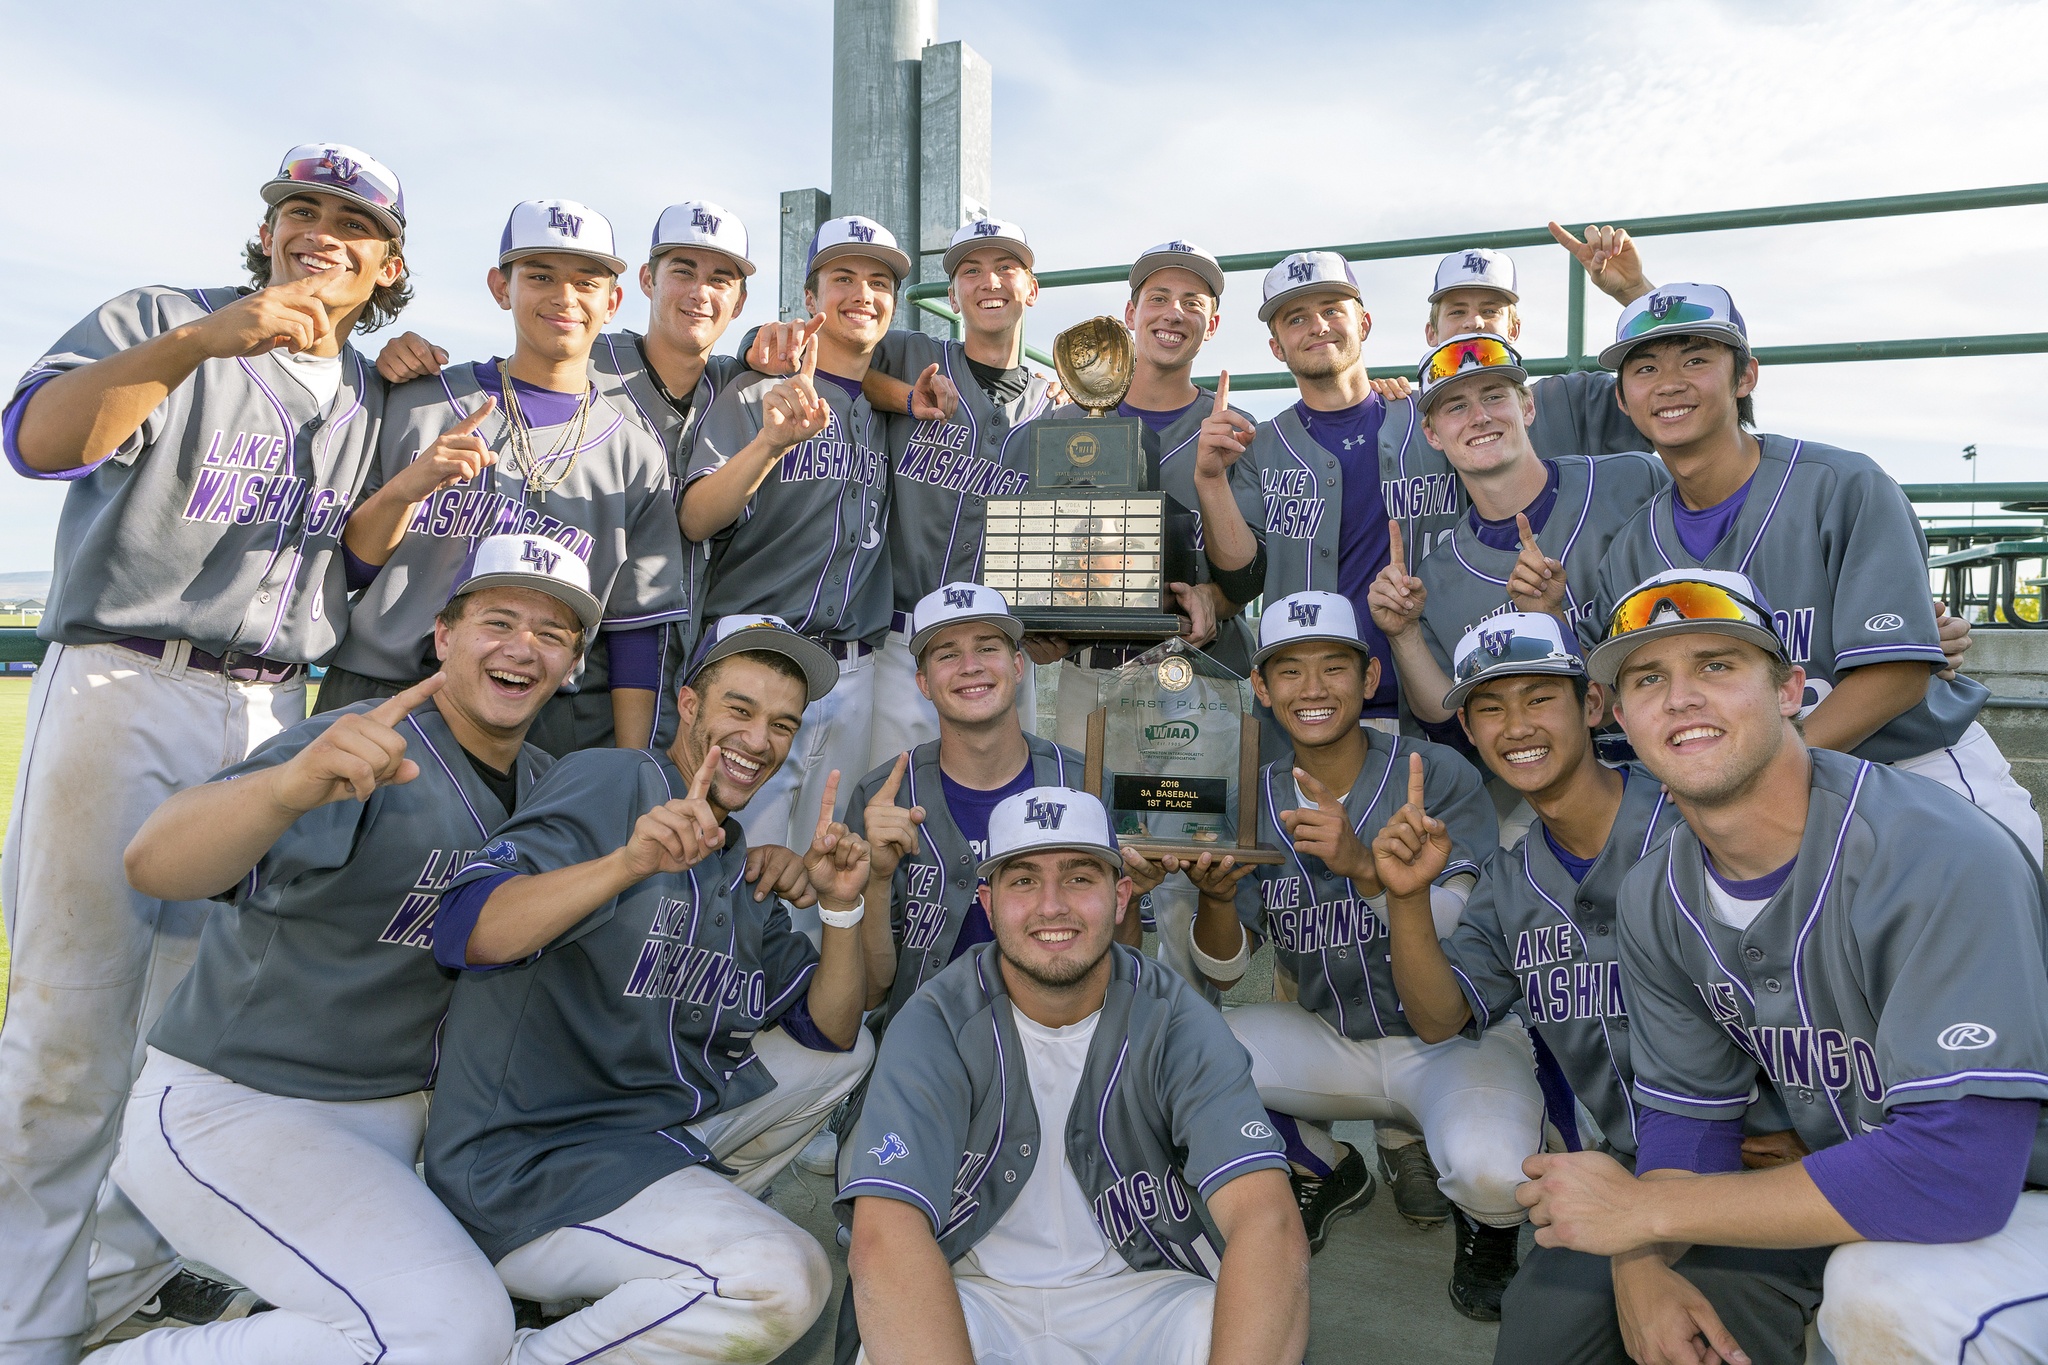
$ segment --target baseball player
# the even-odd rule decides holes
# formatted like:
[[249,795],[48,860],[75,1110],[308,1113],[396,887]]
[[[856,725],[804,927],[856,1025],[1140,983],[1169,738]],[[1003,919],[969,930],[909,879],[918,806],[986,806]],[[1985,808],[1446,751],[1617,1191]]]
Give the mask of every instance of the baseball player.
[[[1281,1176],[1286,1166],[1237,1046],[1219,1016],[1177,978],[1111,940],[1132,893],[1100,800],[1062,787],[1037,787],[1008,797],[992,812],[980,899],[995,936],[934,977],[893,1019],[849,1147],[838,1212],[851,1229],[849,1290],[866,1359],[876,1362],[1117,1362],[1300,1361],[1307,1337],[1307,1251]],[[842,1313],[841,1359],[851,1355],[847,1316]],[[1204,1213],[1224,1240],[1220,1249],[1204,1227]]]
[[684,534],[692,541],[712,542],[701,613],[705,626],[728,614],[777,613],[839,661],[839,686],[815,696],[794,758],[747,809],[748,836],[757,843],[779,843],[817,820],[827,771],[866,771],[874,706],[874,655],[890,628],[892,606],[887,541],[891,493],[885,421],[861,394],[861,380],[893,315],[895,296],[911,265],[886,228],[866,218],[851,215],[822,223],[809,247],[805,299],[817,329],[803,350],[802,370],[788,382],[756,377],[725,389],[696,434],[681,510]]
[[440,886],[488,840],[553,760],[523,740],[531,720],[569,671],[602,613],[576,557],[527,558],[534,536],[497,536],[480,544],[475,570],[436,620],[437,674],[387,701],[360,703],[301,722],[210,782],[175,795],[151,816],[126,853],[133,884],[164,899],[216,897],[193,965],[150,1034],[147,1060],[130,1098],[115,1180],[173,1245],[258,1291],[277,1310],[182,1331],[153,1331],[115,1347],[106,1360],[359,1362],[370,1358],[499,1362],[511,1345],[512,1311],[488,1261],[414,1173],[452,978],[433,962],[430,924]]
[[[648,260],[638,269],[639,288],[650,304],[646,333],[624,328],[600,333],[590,353],[589,375],[599,394],[619,410],[636,416],[660,439],[668,455],[674,488],[681,489],[694,432],[721,391],[748,371],[748,362],[711,352],[746,305],[747,282],[755,272],[745,226],[737,216],[708,200],[690,200],[664,207],[654,226]],[[448,354],[410,331],[386,344],[378,359],[379,372],[394,383],[440,373]],[[658,633],[661,697],[655,744],[663,748],[673,736],[674,675],[695,643],[689,620]],[[616,629],[607,636],[608,649],[587,656],[578,690],[596,695],[607,690],[612,656],[648,647],[648,632]],[[707,547],[691,546],[684,562],[685,600],[696,603]],[[627,659],[628,676],[646,676],[644,660]]]
[[371,579],[356,604],[351,630],[321,686],[322,710],[397,691],[426,672],[432,613],[485,536],[508,531],[537,534],[585,560],[608,616],[593,652],[610,651],[605,687],[564,694],[543,711],[532,732],[534,743],[557,755],[604,742],[639,748],[650,740],[660,677],[660,627],[687,614],[671,480],[663,448],[651,432],[597,389],[589,377],[590,349],[621,299],[611,226],[602,216],[571,200],[535,200],[513,206],[488,283],[494,297],[512,316],[516,341],[512,356],[464,365],[402,386],[380,448],[375,491],[350,515],[345,537],[353,569]]
[[825,925],[822,950],[791,928],[784,902],[744,890],[748,841],[731,814],[745,807],[790,753],[808,700],[839,682],[832,655],[774,618],[726,616],[709,633],[679,695],[680,733],[668,751],[588,750],[559,762],[445,894],[433,928],[437,959],[463,971],[448,1015],[426,1151],[426,1179],[487,1254],[512,1295],[545,1303],[577,1298],[595,1301],[513,1344],[514,1365],[558,1365],[598,1359],[662,1362],[746,1355],[769,1360],[805,1332],[831,1292],[830,1272],[815,1239],[756,1199],[866,1071],[874,1045],[859,1025],[865,986],[858,931],[868,873],[867,844],[823,811],[803,864]]
[[[139,288],[110,301],[72,327],[20,380],[4,412],[4,452],[21,475],[68,482],[50,598],[39,632],[51,644],[33,685],[0,887],[13,958],[11,999],[0,1052],[0,1359],[59,1363],[154,1295],[160,1315],[186,1321],[220,1314],[233,1292],[178,1274],[172,1251],[116,1192],[93,1209],[114,1150],[120,1107],[142,1061],[140,1042],[189,962],[206,906],[133,892],[120,875],[120,853],[153,808],[178,789],[204,781],[304,715],[304,668],[333,648],[349,620],[340,543],[343,518],[371,470],[385,390],[347,338],[392,319],[407,303],[403,193],[388,167],[339,143],[293,147],[262,192],[267,212],[246,254],[254,288]],[[87,1261],[99,1249],[88,1294]]]
[[[1796,1247],[1820,1292],[1819,1331],[1838,1360],[2029,1361],[2048,1355],[2048,1306],[2041,1269],[2048,1256],[2048,1146],[2040,1119],[2048,1088],[2048,894],[2031,851],[1966,801],[1866,758],[1807,746],[1795,725],[1806,683],[1755,583],[1734,572],[1686,569],[1657,576],[1622,597],[1588,668],[1612,689],[1621,724],[1685,817],[1666,845],[1630,873],[1621,895],[1621,959],[1632,1024],[1640,1169],[1660,1178],[1640,1179],[1597,1152],[1534,1157],[1521,1192],[1543,1243],[1615,1258],[1684,1302],[1664,1264],[1685,1246]],[[1766,1082],[1783,1097],[1808,1156],[1770,1169],[1738,1173],[1741,1111]],[[1721,1359],[1756,1348],[1694,1311],[1696,1333]]]
[[1552,612],[1570,622],[1585,621],[1592,610],[1602,557],[1618,529],[1670,479],[1656,459],[1644,454],[1539,458],[1529,440],[1536,406],[1519,353],[1502,336],[1467,332],[1434,347],[1419,368],[1422,433],[1455,469],[1470,506],[1410,575],[1402,546],[1390,537],[1390,561],[1367,594],[1376,627],[1388,638],[1409,708],[1422,721],[1439,724],[1452,718],[1451,650],[1472,627],[1498,613],[1519,609]]
[[[1528,386],[1535,413],[1529,428],[1530,442],[1543,459],[1646,451],[1649,440],[1617,405],[1613,378],[1602,372],[1591,370],[1542,377]],[[1521,325],[1517,272],[1513,259],[1502,251],[1467,247],[1444,256],[1436,268],[1424,341],[1433,350],[1456,336],[1477,331],[1498,335],[1512,345],[1519,341]],[[1583,240],[1553,221],[1549,226],[1553,238],[1579,261],[1593,285],[1625,308],[1653,287],[1645,276],[1634,240],[1622,227],[1588,225]],[[1388,401],[1387,427],[1398,433],[1404,449],[1422,440],[1421,413],[1412,400],[1413,387],[1403,377],[1374,382]]]
[[1976,720],[1989,690],[1949,668],[1927,590],[1925,537],[1901,488],[1867,456],[1814,442],[1753,433],[1752,395],[1759,376],[1743,319],[1724,288],[1683,282],[1653,291],[1625,310],[1599,363],[1618,372],[1620,402],[1646,428],[1675,485],[1652,499],[1616,536],[1602,565],[1596,621],[1606,621],[1624,593],[1661,570],[1710,568],[1745,574],[1773,604],[1788,656],[1807,674],[1804,737],[1808,744],[1900,767],[1947,785],[2006,824],[2038,860],[2042,852],[2042,820],[1993,740]]
[[1335,1120],[1396,1118],[1419,1128],[1443,1170],[1438,1186],[1453,1205],[1458,1243],[1449,1293],[1459,1312],[1478,1320],[1496,1320],[1501,1294],[1516,1268],[1515,1242],[1524,1214],[1512,1197],[1521,1161],[1542,1145],[1543,1108],[1526,1031],[1508,1020],[1471,1037],[1425,1044],[1408,1020],[1387,959],[1385,900],[1367,847],[1414,783],[1424,784],[1451,832],[1454,851],[1430,896],[1445,932],[1454,923],[1482,863],[1499,846],[1494,811],[1475,770],[1451,749],[1369,730],[1357,722],[1377,669],[1342,594],[1309,591],[1277,600],[1262,615],[1253,687],[1295,741],[1291,754],[1261,770],[1261,841],[1286,850],[1288,862],[1254,870],[1205,855],[1188,874],[1202,893],[1193,939],[1197,963],[1225,990],[1246,970],[1255,933],[1268,939],[1299,985],[1299,999],[1241,1006],[1225,1016],[1252,1056],[1253,1077],[1286,1144],[1310,1246],[1319,1248],[1333,1219],[1370,1201],[1376,1186],[1362,1154],[1321,1127]]
[[[1680,817],[1655,776],[1637,764],[1616,770],[1601,764],[1590,737],[1607,704],[1556,617],[1507,612],[1472,628],[1457,645],[1456,684],[1447,700],[1490,770],[1535,806],[1540,822],[1516,846],[1493,853],[1452,934],[1440,941],[1428,897],[1450,848],[1441,825],[1412,803],[1385,826],[1374,844],[1376,871],[1388,891],[1389,942],[1395,981],[1411,1026],[1426,1040],[1478,1035],[1493,1020],[1518,1011],[1559,1066],[1564,1086],[1545,1089],[1549,1115],[1572,1151],[1583,1146],[1574,1097],[1598,1126],[1584,1141],[1628,1164],[1636,1151],[1637,1109],[1629,1087],[1634,1076],[1616,930],[1622,879],[1666,838]],[[1541,1246],[1522,1265],[1503,1298],[1497,1362],[1625,1362],[1646,1329],[1690,1326],[1635,1297],[1628,1268],[1617,1275],[1605,1259]],[[1810,1303],[1800,1265],[1784,1266],[1782,1253],[1698,1247],[1675,1265],[1756,1360],[1795,1360]],[[1789,1139],[1776,1105],[1753,1107],[1744,1160],[1759,1162]],[[1684,1354],[1636,1351],[1635,1359],[1685,1359]],[[1605,1299],[1605,1316],[1580,1304]],[[1562,1300],[1575,1306],[1561,1318],[1552,1308]]]

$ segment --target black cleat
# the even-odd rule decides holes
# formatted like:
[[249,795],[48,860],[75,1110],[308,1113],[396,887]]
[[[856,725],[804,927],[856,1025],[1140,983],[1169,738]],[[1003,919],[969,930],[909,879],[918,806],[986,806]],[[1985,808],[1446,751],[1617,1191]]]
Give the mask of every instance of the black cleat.
[[1413,1225],[1425,1229],[1439,1228],[1450,1216],[1451,1204],[1438,1187],[1440,1175],[1423,1142],[1413,1142],[1397,1148],[1378,1147],[1380,1175],[1393,1194],[1397,1211]]
[[195,1326],[237,1319],[270,1308],[250,1290],[221,1282],[182,1269],[108,1335],[109,1341],[128,1339],[153,1329]]
[[1329,1225],[1338,1218],[1369,1204],[1376,1192],[1376,1184],[1362,1154],[1349,1143],[1340,1143],[1347,1154],[1327,1177],[1306,1176],[1290,1170],[1290,1178],[1302,1217],[1312,1255],[1320,1251],[1327,1240]]
[[1464,1316],[1480,1322],[1498,1322],[1501,1316],[1500,1306],[1506,1288],[1517,1272],[1520,1227],[1497,1228],[1475,1222],[1454,1206],[1451,1215],[1457,1242],[1453,1273],[1449,1285],[1449,1296],[1455,1308]]

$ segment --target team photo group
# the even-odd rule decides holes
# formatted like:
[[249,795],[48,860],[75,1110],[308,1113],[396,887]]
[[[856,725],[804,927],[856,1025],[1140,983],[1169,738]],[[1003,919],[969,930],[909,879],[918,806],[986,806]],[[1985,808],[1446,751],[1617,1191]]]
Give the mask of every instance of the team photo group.
[[[1297,251],[1252,284],[1177,235],[1137,255],[1114,341],[1130,358],[1121,402],[1184,552],[1157,586],[1181,643],[1048,633],[999,589],[987,504],[1024,486],[1033,424],[1078,416],[1080,394],[1026,362],[1037,263],[1024,226],[993,216],[965,223],[942,256],[956,341],[905,328],[916,250],[857,214],[816,226],[798,317],[729,336],[763,261],[738,217],[700,198],[630,226],[564,198],[517,202],[473,266],[506,319],[496,355],[457,357],[407,327],[406,205],[396,172],[356,147],[316,142],[249,174],[251,235],[190,264],[211,287],[144,285],[89,310],[13,387],[3,445],[17,475],[65,484],[55,563],[0,877],[12,963],[0,1043],[0,1364],[463,1365],[773,1360],[815,1327],[845,1262],[837,1361],[1286,1365],[1361,1357],[1310,1339],[1310,1265],[1337,1220],[1384,1194],[1408,1223],[1451,1231],[1439,1311],[1497,1325],[1502,1365],[1800,1362],[1816,1335],[1841,1363],[2048,1361],[2048,907],[2041,816],[1978,718],[1969,626],[1930,594],[1925,537],[1902,488],[1867,455],[1757,428],[1759,371],[1733,281],[1654,284],[1624,228],[1550,229],[1621,314],[1596,370],[1532,378],[1512,258],[1460,249],[1411,284],[1430,307],[1411,380],[1368,376],[1373,307],[1341,254]],[[1250,684],[1257,836],[1198,853],[1143,848],[1055,698],[1088,695],[1160,654]],[[1263,335],[1300,399],[1260,422],[1193,375],[1229,294],[1230,327]],[[778,1211],[771,1186],[795,1162],[836,1191],[837,1249]]]

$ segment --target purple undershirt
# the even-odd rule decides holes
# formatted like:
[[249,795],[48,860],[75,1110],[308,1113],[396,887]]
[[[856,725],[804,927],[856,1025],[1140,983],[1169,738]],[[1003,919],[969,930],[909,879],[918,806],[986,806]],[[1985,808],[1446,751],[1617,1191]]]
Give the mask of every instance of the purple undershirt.
[[[523,874],[503,872],[445,893],[436,909],[432,928],[433,952],[436,963],[453,971],[489,971],[512,965],[474,966],[466,962],[467,945],[487,900],[498,886]],[[847,1052],[851,1047],[842,1047],[819,1029],[808,1010],[808,993],[798,997],[777,1019],[764,1021],[762,1026],[779,1025],[791,1038],[810,1050],[825,1052]]]
[[29,466],[22,460],[18,450],[18,434],[21,421],[31,398],[45,384],[58,376],[53,372],[40,377],[31,383],[9,402],[0,418],[0,442],[8,462],[19,475],[39,481],[74,481],[88,476],[110,456],[72,468],[53,472],[40,471]]
[[[1576,884],[1582,883],[1600,855],[1596,854],[1593,858],[1582,859],[1566,850],[1553,836],[1547,825],[1539,822],[1547,846]],[[1625,792],[1629,769],[1623,767],[1619,772]]]
[[1734,899],[1746,901],[1766,901],[1774,897],[1788,879],[1796,864],[1797,856],[1782,866],[1758,878],[1745,881],[1731,880],[1719,872],[1710,857],[1706,857],[1703,849],[1703,861],[1710,876],[1723,892]]
[[856,401],[862,397],[862,381],[852,379],[820,370],[816,372],[816,378],[830,382],[845,392],[850,400]]
[[[1010,796],[1029,790],[1032,786],[1033,768],[1028,758],[1022,770],[1001,788],[987,791],[961,785],[940,770],[942,792],[954,824],[966,841],[977,864],[987,857],[989,818],[995,807]],[[956,938],[949,961],[956,959],[970,947],[993,940],[994,935],[985,910],[977,898],[969,909]]]
[[600,642],[608,650],[609,670],[609,688],[660,691],[660,645],[661,627],[657,625],[603,633]]
[[1361,715],[1372,718],[1396,715],[1398,691],[1390,644],[1372,621],[1367,599],[1371,583],[1390,561],[1388,516],[1381,484],[1377,442],[1386,411],[1376,392],[1359,404],[1338,411],[1318,411],[1298,401],[1294,410],[1311,437],[1340,462],[1343,490],[1339,524],[1338,591],[1352,601],[1362,639],[1381,664],[1381,683],[1375,695],[1367,699]]
[[[584,398],[584,391],[565,393],[541,388],[514,377],[512,383],[527,425],[533,428],[548,428],[563,425],[572,419]],[[489,361],[473,363],[471,367],[475,380],[484,390],[502,400],[502,388],[499,369],[500,357]]]
[[[1514,552],[1520,549],[1520,532],[1514,515],[1500,522],[1480,517],[1477,506],[1467,509],[1470,528],[1481,543],[1496,550]],[[1544,487],[1538,495],[1519,515],[1526,515],[1534,532],[1541,534],[1557,501],[1559,486],[1559,471],[1554,461],[1542,461],[1546,471]]]
[[[1978,1240],[2005,1227],[2022,1189],[2040,1115],[2041,1101],[1969,1095],[1954,1099],[1892,1106],[1882,1127],[1802,1159],[1809,1177],[1834,1209],[1866,1240],[1936,1244]],[[1707,1174],[1741,1169],[1742,1120],[1694,1120],[1646,1107],[1639,1112],[1637,1171],[1672,1169]]]
[[1691,556],[1704,562],[1714,549],[1727,535],[1741,511],[1754,480],[1754,474],[1737,491],[1719,503],[1698,511],[1690,510],[1674,490],[1673,497],[1673,517],[1679,540]]
[[345,574],[345,589],[350,592],[355,592],[367,587],[373,582],[381,571],[381,565],[370,564],[353,553],[344,541],[340,546],[343,558]]
[[1119,416],[1138,418],[1154,434],[1162,432],[1176,422],[1200,401],[1199,397],[1178,409],[1161,411],[1140,408],[1128,402],[1119,403],[1117,410]]

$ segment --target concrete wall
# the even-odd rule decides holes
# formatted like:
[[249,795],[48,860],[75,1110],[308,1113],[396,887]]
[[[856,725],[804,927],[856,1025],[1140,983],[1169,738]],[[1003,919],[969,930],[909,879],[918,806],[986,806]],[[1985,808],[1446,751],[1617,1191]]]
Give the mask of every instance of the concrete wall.
[[[2048,630],[1977,628],[1974,632],[1964,671],[1990,688],[1994,701],[1979,718],[2012,765],[2016,776],[2034,795],[2037,808],[2048,811]],[[2033,702],[2037,705],[2008,706],[1996,704],[2002,701]]]

